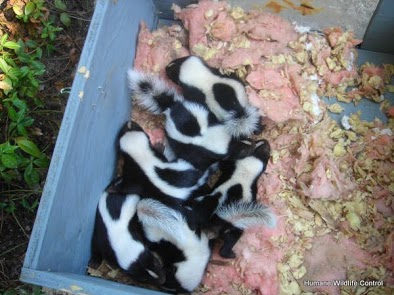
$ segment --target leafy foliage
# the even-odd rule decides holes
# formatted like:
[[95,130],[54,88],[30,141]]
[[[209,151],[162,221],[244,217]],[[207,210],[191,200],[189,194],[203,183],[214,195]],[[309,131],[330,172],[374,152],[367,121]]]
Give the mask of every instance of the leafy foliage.
[[33,286],[23,285],[16,288],[11,289],[4,292],[3,295],[45,295],[45,292],[42,291],[40,287],[36,286]]
[[[38,203],[38,199],[32,201],[27,199],[31,194],[21,197],[19,193],[15,193],[13,198],[13,192],[27,190],[38,193],[42,190],[40,184],[49,166],[49,158],[45,152],[45,146],[39,142],[37,137],[33,131],[36,123],[32,113],[36,110],[44,107],[44,103],[40,97],[40,78],[45,72],[45,66],[41,61],[43,57],[43,48],[48,54],[53,50],[57,35],[57,33],[63,29],[54,25],[54,20],[49,18],[49,11],[44,0],[18,0],[12,7],[15,16],[27,29],[28,35],[22,33],[9,35],[6,30],[0,29],[0,152],[0,188],[7,193],[2,195],[0,199],[0,208],[11,214],[17,209],[17,204],[28,210],[34,210]],[[64,2],[57,0],[57,6]],[[67,9],[64,4],[61,9]]]

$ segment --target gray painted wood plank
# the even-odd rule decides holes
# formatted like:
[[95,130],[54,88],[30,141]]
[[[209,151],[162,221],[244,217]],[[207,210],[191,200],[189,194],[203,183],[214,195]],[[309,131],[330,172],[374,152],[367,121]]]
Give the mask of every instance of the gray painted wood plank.
[[161,295],[166,294],[160,292],[122,284],[94,277],[80,275],[68,273],[54,273],[42,271],[33,271],[29,269],[23,268],[22,271],[21,279],[25,282],[47,287],[53,289],[66,291],[76,295]]
[[381,0],[370,22],[365,35],[363,44],[361,46],[362,49],[387,53],[394,54],[394,0]]
[[72,87],[51,163],[25,260],[25,267],[33,269],[83,273],[89,258],[91,236],[96,205],[100,194],[112,177],[115,157],[115,138],[119,128],[129,118],[131,102],[126,84],[126,70],[131,67],[135,52],[136,39],[140,21],[144,19],[150,27],[154,27],[156,19],[153,8],[153,2],[141,0],[137,3],[125,0],[114,1],[98,0],[78,69],[84,66],[91,73],[88,79],[82,74],[77,73]]

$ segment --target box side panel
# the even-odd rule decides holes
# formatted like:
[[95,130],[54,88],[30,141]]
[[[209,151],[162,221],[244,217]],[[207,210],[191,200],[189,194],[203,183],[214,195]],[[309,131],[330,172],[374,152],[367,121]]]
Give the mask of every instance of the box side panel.
[[76,74],[52,160],[25,261],[25,268],[83,273],[90,255],[90,243],[96,205],[101,192],[109,182],[113,174],[115,158],[115,138],[120,127],[129,117],[131,102],[126,83],[126,70],[132,66],[140,20],[144,20],[150,27],[154,26],[156,19],[152,1],[130,1],[122,0],[116,1],[98,0],[97,4],[78,68],[87,70]]
[[381,0],[369,25],[366,33],[364,37],[364,41],[361,48],[367,50],[387,53],[394,54],[394,40],[393,36],[394,22],[394,0]]
[[26,269],[23,268],[21,278],[24,282],[36,284],[50,288],[59,290],[63,290],[78,295],[138,295],[163,295],[164,293],[146,289],[130,286],[98,278],[67,273],[53,273]]
[[198,3],[198,0],[153,0],[155,4],[159,18],[164,19],[170,19],[170,20],[174,19],[174,14],[172,10],[171,9],[172,4],[176,4],[180,6],[180,7],[184,7],[190,4],[197,3]]

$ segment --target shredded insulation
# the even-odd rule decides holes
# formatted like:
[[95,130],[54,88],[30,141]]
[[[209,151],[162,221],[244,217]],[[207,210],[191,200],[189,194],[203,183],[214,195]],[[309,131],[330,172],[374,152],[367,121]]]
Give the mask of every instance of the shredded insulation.
[[[276,229],[256,228],[246,231],[235,247],[236,259],[222,259],[215,251],[200,287],[194,294],[290,294],[388,294],[394,285],[394,197],[393,107],[385,100],[384,93],[393,90],[393,85],[389,85],[394,72],[394,65],[376,66],[368,63],[358,68],[355,46],[362,41],[353,38],[353,33],[330,27],[322,34],[300,29],[278,16],[261,11],[245,11],[239,7],[233,7],[222,1],[200,1],[183,9],[173,4],[175,16],[184,26],[175,25],[150,32],[142,22],[140,30],[135,67],[144,71],[157,73],[165,79],[164,68],[172,59],[191,54],[201,56],[208,64],[226,73],[235,72],[245,83],[250,102],[259,108],[265,119],[266,129],[256,138],[265,138],[271,143],[272,155],[266,172],[258,182],[258,199],[273,208],[279,219]],[[363,97],[381,103],[382,109],[389,117],[387,125],[378,120],[371,122],[361,121],[359,112],[345,117],[341,126],[328,116],[329,112],[340,113],[344,110],[337,102],[327,107],[320,99],[323,95],[342,102],[355,103]],[[162,125],[161,120],[153,117],[149,120],[135,108],[133,115],[153,138]],[[360,282],[375,282],[366,285]]]

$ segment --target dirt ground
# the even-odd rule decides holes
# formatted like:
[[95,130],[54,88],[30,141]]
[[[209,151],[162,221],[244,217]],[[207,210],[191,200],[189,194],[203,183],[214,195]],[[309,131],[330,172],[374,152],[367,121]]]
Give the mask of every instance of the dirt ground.
[[[61,89],[71,87],[74,75],[94,9],[94,0],[75,1],[71,0],[63,0],[67,7],[67,12],[71,19],[70,27],[66,27],[59,22],[59,12],[56,8],[53,0],[45,1],[51,15],[56,15],[57,25],[64,29],[58,34],[55,44],[55,50],[49,57],[45,57],[42,62],[46,65],[46,72],[41,78],[40,95],[45,104],[44,111],[37,113],[34,118],[39,132],[38,141],[44,142],[47,147],[46,153],[50,156],[54,147],[63,114],[67,101],[67,94],[60,94]],[[16,209],[12,215],[0,208],[0,293],[20,285],[19,276],[36,214],[35,210],[28,211],[16,202]],[[12,13],[5,17],[6,10],[2,8],[0,12],[0,20],[13,21]],[[26,198],[32,203],[40,196],[36,194],[32,194]],[[0,6],[4,7],[13,2],[12,0],[0,0]],[[27,195],[19,195],[13,198],[25,198]],[[1,26],[5,22],[0,22]]]

